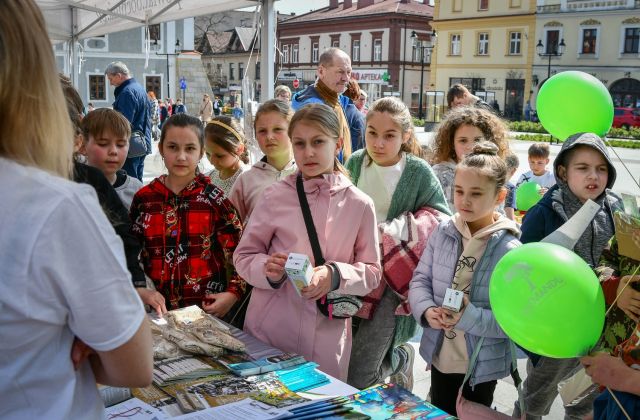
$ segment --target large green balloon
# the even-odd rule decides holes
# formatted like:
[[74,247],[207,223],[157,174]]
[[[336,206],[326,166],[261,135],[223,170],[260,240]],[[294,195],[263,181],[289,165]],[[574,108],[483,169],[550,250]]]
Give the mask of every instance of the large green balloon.
[[532,181],[528,181],[518,186],[515,193],[516,205],[516,209],[523,211],[527,211],[537,203],[541,198],[540,191],[541,187],[536,182]]
[[510,251],[498,262],[492,275],[489,290],[491,307],[498,324],[512,340],[524,348],[537,354],[557,358],[568,358],[586,355],[597,342],[601,334],[604,324],[605,305],[603,293],[596,276],[584,260],[571,251],[558,245],[546,243],[529,243]]
[[554,136],[563,140],[576,133],[583,132],[591,132],[603,137],[612,126],[614,110],[612,98],[606,87],[596,78],[586,73],[578,71],[565,71],[557,74],[548,79],[539,90],[536,101],[536,107],[539,119],[545,129]]

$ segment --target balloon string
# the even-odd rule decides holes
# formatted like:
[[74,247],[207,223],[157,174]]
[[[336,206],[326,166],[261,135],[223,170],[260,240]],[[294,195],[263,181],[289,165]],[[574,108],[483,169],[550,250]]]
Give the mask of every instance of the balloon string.
[[628,413],[627,413],[625,409],[616,396],[613,392],[609,387],[606,387],[612,397],[624,415],[627,419],[628,420],[632,420]]
[[635,180],[634,175],[623,161],[609,141],[608,138],[604,137],[603,138],[606,143],[616,156],[622,165],[628,173],[635,184],[640,190],[640,185],[636,179]]

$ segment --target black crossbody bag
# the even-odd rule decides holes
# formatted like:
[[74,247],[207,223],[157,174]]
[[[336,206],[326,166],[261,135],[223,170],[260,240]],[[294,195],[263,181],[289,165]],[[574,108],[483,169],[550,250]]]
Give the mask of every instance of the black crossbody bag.
[[[316,301],[317,307],[320,312],[331,319],[334,318],[342,319],[349,318],[355,315],[362,306],[362,299],[356,296],[343,294],[334,291],[330,291],[327,295]],[[302,175],[299,171],[296,181],[296,187],[301,208],[307,231],[314,256],[315,266],[325,265],[325,260],[322,254],[317,234],[309,206],[304,189]],[[338,268],[332,267],[333,271]]]

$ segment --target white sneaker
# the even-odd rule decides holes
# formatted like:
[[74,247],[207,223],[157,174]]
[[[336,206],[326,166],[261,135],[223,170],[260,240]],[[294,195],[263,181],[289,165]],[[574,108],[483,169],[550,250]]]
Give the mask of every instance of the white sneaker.
[[406,389],[411,392],[413,387],[413,368],[415,353],[414,347],[407,343],[406,343],[399,346],[397,350],[402,351],[407,355],[406,361],[402,369],[395,374],[390,376],[390,382],[400,386]]

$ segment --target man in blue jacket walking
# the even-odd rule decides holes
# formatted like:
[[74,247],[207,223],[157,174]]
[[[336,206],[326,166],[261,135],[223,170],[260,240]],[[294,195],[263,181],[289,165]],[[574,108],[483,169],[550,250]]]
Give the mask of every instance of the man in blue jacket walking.
[[150,110],[151,106],[144,89],[132,76],[127,66],[123,62],[117,61],[109,64],[106,68],[105,73],[111,85],[115,86],[113,109],[123,114],[130,123],[132,135],[130,140],[128,156],[124,164],[123,168],[129,175],[142,181],[145,156],[151,153],[151,120]]

